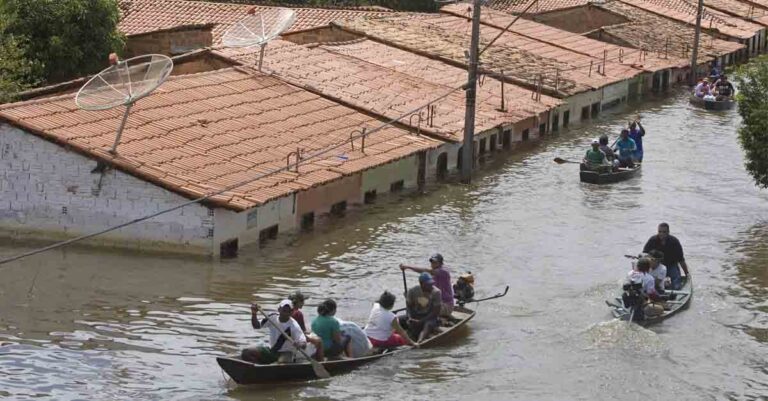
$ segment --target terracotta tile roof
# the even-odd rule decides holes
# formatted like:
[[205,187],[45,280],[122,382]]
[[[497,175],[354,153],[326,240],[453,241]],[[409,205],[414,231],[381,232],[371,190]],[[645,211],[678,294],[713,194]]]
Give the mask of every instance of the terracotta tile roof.
[[[604,9],[619,14],[633,22],[604,27],[603,31],[638,48],[646,49],[661,55],[667,54],[671,56],[684,57],[691,57],[690,52],[685,50],[692,46],[691,39],[694,35],[694,28],[676,21],[662,17],[656,14],[626,4],[619,1],[611,1],[599,6]],[[735,52],[745,47],[738,43],[717,39],[712,40],[710,36],[704,34],[700,43],[699,56],[699,62],[705,62],[714,58]]]
[[[583,6],[589,3],[589,0],[539,0],[529,9],[526,14],[537,14],[569,8]],[[512,14],[518,14],[523,12],[530,3],[531,0],[492,0],[486,5],[489,7],[494,9]]]
[[[175,28],[181,26],[205,24],[214,24],[212,31],[214,44],[218,43],[221,37],[230,26],[244,17],[249,9],[255,7],[251,5],[181,0],[121,0],[122,17],[118,25],[121,32],[128,36]],[[338,9],[296,8],[297,18],[295,24],[286,32],[294,32],[327,25],[333,20],[365,16],[374,16],[391,15],[392,11],[367,11]],[[255,6],[256,10],[271,8],[264,6]]]
[[[596,40],[574,33],[556,28],[540,23],[520,18],[509,28],[510,31],[539,41],[601,59],[607,50],[607,59],[617,63],[652,72],[672,67],[679,67],[688,65],[689,61],[683,58],[671,57],[666,59],[652,53],[643,55],[642,50],[619,46]],[[501,29],[505,28],[513,21],[515,17],[507,13],[484,7],[481,13],[481,23]],[[464,4],[454,4],[443,7],[440,11],[469,19],[471,18],[471,9]]]
[[[430,82],[447,87],[456,87],[464,84],[467,80],[467,71],[449,64],[367,39],[346,42],[322,44],[322,48],[332,52],[361,59],[374,64]],[[505,96],[505,107],[511,111],[517,111],[522,115],[532,115],[544,112],[563,103],[560,99],[542,95],[538,102],[531,99],[532,91],[515,85],[506,84],[504,88]],[[498,108],[501,104],[501,81],[488,77],[481,77],[477,93],[477,102],[490,108]]]
[[[512,33],[505,33],[481,58],[481,71],[497,73],[503,69],[505,75],[521,85],[531,87],[539,76],[543,76],[546,91],[560,98],[612,84],[639,74],[640,70],[608,62],[607,75],[596,74],[596,69],[601,60],[534,40]],[[456,64],[466,65],[464,51],[468,49],[470,24],[463,18],[447,15],[430,15],[365,18],[335,22],[336,26],[368,37],[376,41],[388,44]],[[481,48],[501,30],[488,26],[481,26]],[[594,64],[590,75],[590,63]]]
[[717,10],[723,13],[739,17],[764,26],[768,26],[768,10],[759,7],[755,7],[747,3],[737,0],[706,0],[705,4],[705,8]]
[[[749,39],[758,33],[763,27],[757,24],[740,19],[706,7],[702,17],[702,27],[707,29],[711,25],[712,29],[716,30],[722,34],[728,36],[741,39]],[[691,25],[695,25],[697,10],[697,6],[685,0],[619,0],[626,4],[649,11],[656,14],[667,18],[676,20]]]
[[[333,99],[388,119],[395,118],[417,108],[450,91],[451,87],[439,85],[358,59],[327,51],[317,47],[311,48],[284,41],[272,41],[264,61],[264,70],[272,72],[288,82],[309,88]],[[461,141],[463,137],[465,110],[464,92],[459,90],[435,104],[436,108],[431,128],[426,122],[426,114],[420,126],[416,117],[402,122],[426,133],[451,141]],[[509,125],[533,117],[534,113],[517,109],[501,112],[491,105],[478,104],[476,119],[476,133],[504,125]],[[227,48],[216,52],[248,65],[253,65],[258,58],[258,49],[248,48],[233,49]]]
[[[352,131],[364,126],[372,128],[381,124],[378,120],[285,83],[276,78],[240,69],[224,69],[206,73],[172,77],[153,94],[134,105],[115,158],[108,153],[123,112],[122,108],[96,112],[77,109],[72,95],[62,96],[0,106],[0,119],[54,142],[62,144],[93,158],[105,161],[119,169],[191,198],[198,197],[286,165],[287,155],[300,147],[306,155],[346,141]],[[301,163],[299,172],[282,172],[258,180],[212,199],[211,204],[235,210],[243,210],[273,199],[401,158],[422,150],[437,147],[441,142],[390,126],[366,138],[365,154],[360,152],[359,141],[354,151],[347,145],[322,157]]]

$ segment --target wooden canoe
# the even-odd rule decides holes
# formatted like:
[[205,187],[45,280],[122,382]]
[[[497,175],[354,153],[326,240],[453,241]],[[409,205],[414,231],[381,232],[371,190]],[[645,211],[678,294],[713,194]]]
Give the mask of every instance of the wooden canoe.
[[641,169],[641,163],[635,163],[635,167],[631,168],[620,168],[614,171],[601,173],[599,172],[588,170],[584,170],[582,164],[582,169],[580,172],[580,181],[582,182],[594,184],[605,184],[623,181],[631,178],[637,175]]
[[[676,291],[668,290],[667,293],[672,293],[676,294],[676,299],[672,301],[667,301],[668,309],[658,316],[643,319],[635,322],[641,325],[645,326],[661,322],[673,316],[682,310],[688,307],[692,299],[693,293],[692,280],[690,276],[682,276],[683,285],[681,289]],[[612,309],[612,313],[614,317],[627,321],[630,317],[630,310],[624,307],[621,295],[613,301],[605,301]]]
[[726,110],[732,109],[736,104],[735,100],[731,99],[719,101],[705,101],[704,99],[691,95],[690,98],[690,103],[698,107],[703,108],[707,110],[717,111]]
[[[253,384],[292,381],[304,381],[317,379],[311,364],[307,362],[297,363],[260,365],[244,361],[238,356],[231,357],[217,357],[217,361],[220,367],[238,384]],[[333,376],[348,372],[368,363],[412,349],[412,347],[401,347],[364,357],[326,361],[321,364]],[[476,312],[465,307],[457,306],[453,312],[453,316],[459,320],[449,327],[440,327],[438,332],[420,344],[422,348],[436,345],[449,340],[470,320],[475,316]]]

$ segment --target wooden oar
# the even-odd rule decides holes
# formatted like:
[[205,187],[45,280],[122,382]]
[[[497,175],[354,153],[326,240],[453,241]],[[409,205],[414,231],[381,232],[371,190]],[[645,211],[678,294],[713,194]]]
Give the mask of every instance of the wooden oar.
[[284,338],[310,362],[317,377],[322,379],[326,378],[330,378],[331,376],[321,363],[315,360],[308,355],[303,349],[299,348],[291,338],[271,320],[261,308],[257,304],[257,308],[266,319],[269,324],[277,330]]
[[575,161],[566,160],[559,157],[556,157],[554,160],[555,163],[560,164],[568,163],[581,164],[581,162]]

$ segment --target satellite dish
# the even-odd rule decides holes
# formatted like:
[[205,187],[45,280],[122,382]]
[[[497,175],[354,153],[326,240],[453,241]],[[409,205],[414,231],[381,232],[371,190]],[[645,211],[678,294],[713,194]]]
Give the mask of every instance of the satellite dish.
[[296,14],[293,10],[281,8],[270,8],[262,11],[257,14],[248,15],[230,27],[225,33],[222,38],[222,44],[226,47],[242,47],[261,46],[258,68],[260,71],[261,69],[266,44],[277,37],[286,30],[292,26],[296,19]]
[[110,153],[116,154],[116,149],[129,114],[131,108],[135,102],[148,95],[163,83],[169,76],[173,68],[173,62],[169,57],[158,54],[150,54],[119,61],[92,77],[78,92],[75,101],[78,107],[85,110],[105,110],[124,105],[126,106],[125,112],[118,128],[116,138]]

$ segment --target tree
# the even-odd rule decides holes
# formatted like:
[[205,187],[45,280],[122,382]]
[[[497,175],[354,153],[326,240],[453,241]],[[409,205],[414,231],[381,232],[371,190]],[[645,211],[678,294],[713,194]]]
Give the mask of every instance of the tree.
[[0,37],[13,37],[15,45],[30,68],[17,73],[23,76],[21,85],[60,81],[96,72],[105,66],[108,53],[122,51],[124,41],[122,36],[117,30],[119,12],[117,0],[0,0]]
[[29,61],[25,59],[14,37],[10,36],[0,36],[0,103],[9,102],[14,100],[15,94],[27,88],[31,85],[29,79],[33,74],[34,67]]
[[743,120],[742,125],[739,129],[739,138],[746,155],[747,160],[745,164],[747,170],[754,178],[756,185],[763,188],[768,188],[768,57],[762,56],[737,70],[736,81],[739,91],[737,97],[739,112]]

